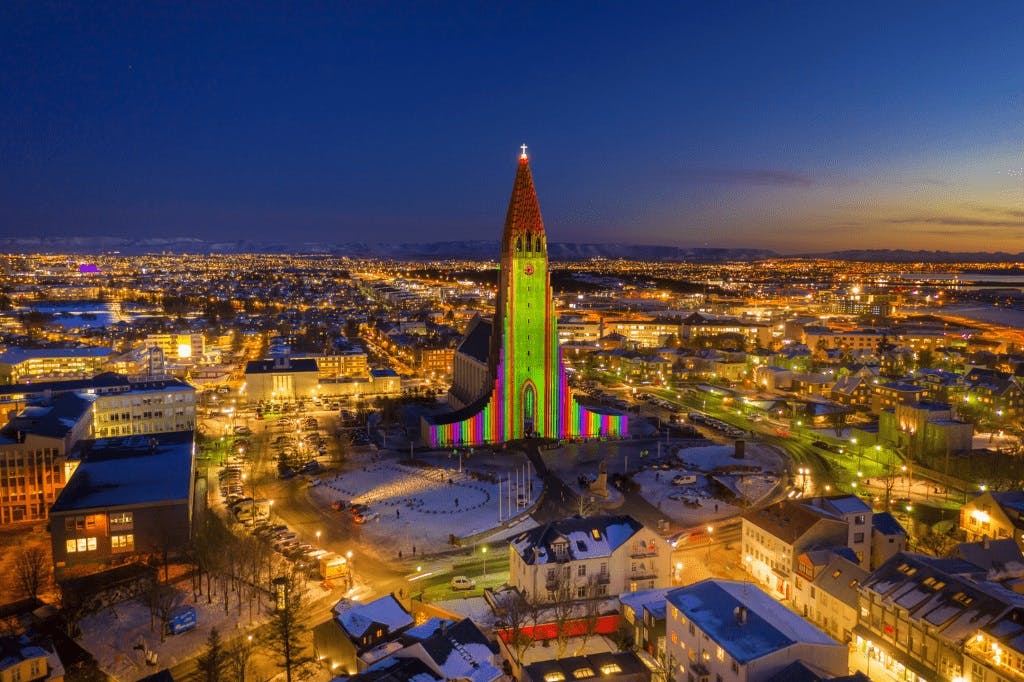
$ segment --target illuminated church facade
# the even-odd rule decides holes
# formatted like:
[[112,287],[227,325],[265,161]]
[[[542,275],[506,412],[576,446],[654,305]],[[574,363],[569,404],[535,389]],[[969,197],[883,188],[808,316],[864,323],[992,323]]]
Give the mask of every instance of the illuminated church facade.
[[453,384],[448,396],[455,412],[422,418],[422,438],[430,447],[498,443],[528,437],[560,438],[587,437],[621,437],[627,434],[627,415],[582,405],[572,396],[558,341],[557,322],[549,276],[546,236],[525,145],[519,161],[502,237],[498,291],[494,319],[474,318],[458,348],[453,366]]

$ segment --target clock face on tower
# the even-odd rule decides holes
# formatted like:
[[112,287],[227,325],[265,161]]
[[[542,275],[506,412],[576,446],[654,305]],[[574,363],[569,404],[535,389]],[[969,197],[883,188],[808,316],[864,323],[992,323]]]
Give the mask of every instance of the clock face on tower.
[[526,275],[532,275],[534,271],[534,267],[532,265],[528,264],[527,266],[526,264],[524,271]]

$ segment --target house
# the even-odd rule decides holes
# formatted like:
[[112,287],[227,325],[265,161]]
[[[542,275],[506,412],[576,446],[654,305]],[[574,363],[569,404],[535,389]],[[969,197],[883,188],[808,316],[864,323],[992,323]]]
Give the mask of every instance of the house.
[[666,627],[665,613],[666,605],[665,597],[671,588],[662,588],[622,594],[619,597],[620,612],[622,617],[622,625],[628,634],[628,638],[634,648],[645,653],[656,661],[665,661],[666,649],[665,643]]
[[906,531],[896,518],[890,512],[878,512],[871,516],[872,533],[870,566],[875,569],[883,564],[896,554],[907,549],[908,535]]
[[1013,538],[1019,546],[1024,547],[1024,491],[1013,490],[1004,492],[990,491],[983,492],[964,504],[960,511],[959,524],[969,542],[978,541],[986,538],[993,539]]
[[838,676],[848,674],[848,655],[847,648],[790,610],[759,588],[744,582],[710,579],[673,590],[667,596],[667,623],[669,663],[673,680],[722,679],[743,682],[764,682],[798,660],[826,675]]
[[[345,599],[334,607],[334,616],[329,620],[313,628],[314,647],[317,659],[337,673],[353,674],[363,670],[386,657],[378,648],[386,642],[395,642],[393,649],[397,650],[402,648],[397,641],[399,635],[413,625],[414,619],[393,595],[387,595],[367,604]],[[373,652],[367,659],[362,657],[369,652]]]
[[31,633],[23,633],[19,635],[7,635],[0,637],[0,682],[35,682],[46,680],[53,682],[60,682],[64,679],[65,671],[60,659],[54,651],[52,642],[47,638],[34,637]]
[[861,567],[849,549],[842,548],[837,550],[821,550],[805,553],[798,557],[793,602],[797,612],[835,639],[844,643],[851,642],[858,618],[858,587],[868,575],[868,571]]
[[607,515],[584,518],[576,516],[544,524],[516,536],[509,545],[510,561],[510,584],[528,596],[544,600],[581,599],[669,586],[670,582],[670,548],[667,541],[630,516],[622,515]]
[[53,561],[59,575],[129,561],[140,556],[154,556],[162,559],[184,551],[191,536],[194,484],[194,442],[192,430],[144,437],[102,439],[83,443],[82,460],[50,510],[50,526]]
[[465,618],[454,623],[444,620],[436,620],[429,626],[423,625],[406,631],[399,639],[407,643],[405,647],[392,653],[390,657],[401,659],[415,658],[425,664],[430,671],[445,680],[461,680],[467,682],[496,682],[504,678],[498,645],[488,638],[471,619]]
[[845,546],[849,532],[847,524],[839,519],[817,513],[803,504],[786,500],[765,508],[749,511],[743,515],[741,523],[741,551],[747,569],[755,580],[778,599],[789,599],[793,597],[795,560],[802,553],[812,548]]

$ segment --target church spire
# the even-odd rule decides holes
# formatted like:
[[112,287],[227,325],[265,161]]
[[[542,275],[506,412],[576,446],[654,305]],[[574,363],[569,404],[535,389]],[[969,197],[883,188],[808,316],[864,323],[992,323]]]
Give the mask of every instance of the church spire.
[[544,228],[538,201],[529,165],[529,160],[524,143],[520,158],[506,217],[502,242],[506,250],[515,240],[517,236],[522,236],[528,233],[532,235],[543,235]]

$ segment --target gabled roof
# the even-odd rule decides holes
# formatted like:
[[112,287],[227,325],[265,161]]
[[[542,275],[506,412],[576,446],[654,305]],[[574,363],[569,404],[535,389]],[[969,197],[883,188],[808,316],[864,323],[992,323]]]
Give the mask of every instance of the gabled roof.
[[872,525],[873,529],[883,535],[907,535],[906,531],[897,519],[889,512],[879,512],[872,515]]
[[334,619],[352,639],[361,638],[375,623],[386,627],[389,633],[395,633],[413,624],[414,620],[393,595],[387,595],[367,604],[354,604],[349,608],[341,611]]
[[812,510],[806,505],[785,500],[761,509],[749,511],[743,515],[744,519],[788,544],[793,544],[807,533],[818,523],[822,522],[843,523],[834,519],[829,519]]
[[342,678],[348,682],[440,682],[443,678],[434,673],[427,664],[416,658],[405,658],[389,657],[371,666],[361,673],[352,677]]
[[871,682],[869,677],[860,672],[840,677],[831,677],[818,672],[807,663],[798,660],[793,662],[771,677],[766,679],[765,682]]
[[498,654],[498,646],[488,638],[471,619],[465,618],[449,627],[441,627],[434,635],[420,643],[426,653],[443,674],[445,679],[462,679],[477,682],[488,682],[502,677],[502,671],[493,666],[492,661]]
[[644,527],[640,522],[628,515],[608,515],[584,518],[576,516],[548,523],[524,532],[512,540],[511,545],[526,564],[552,563],[556,561],[552,544],[566,543],[568,560],[608,557]]

